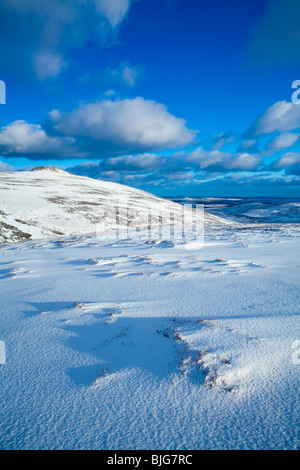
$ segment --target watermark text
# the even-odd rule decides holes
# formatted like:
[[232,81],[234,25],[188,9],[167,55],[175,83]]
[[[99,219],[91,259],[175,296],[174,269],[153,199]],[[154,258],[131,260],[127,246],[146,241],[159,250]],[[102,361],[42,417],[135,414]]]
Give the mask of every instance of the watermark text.
[[6,104],[6,85],[4,81],[0,80],[0,104]]
[[192,204],[188,203],[172,207],[167,205],[151,204],[147,207],[139,208],[128,201],[126,197],[112,205],[109,211],[104,212],[101,221],[97,224],[96,229],[97,237],[102,238],[104,233],[111,238],[117,240],[123,239],[164,240],[176,241],[185,240],[197,241],[200,248],[204,243],[204,206],[201,204]]
[[297,90],[292,94],[292,102],[295,104],[299,104],[300,102],[300,80],[294,80],[292,84],[292,88]]
[[0,340],[0,364],[6,364],[6,349],[5,344],[4,342]]

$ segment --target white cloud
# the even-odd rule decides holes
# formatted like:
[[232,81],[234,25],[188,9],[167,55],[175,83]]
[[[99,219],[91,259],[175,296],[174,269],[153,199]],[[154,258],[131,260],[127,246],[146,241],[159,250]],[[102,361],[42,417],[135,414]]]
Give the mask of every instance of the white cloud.
[[131,67],[127,66],[123,68],[122,76],[123,78],[126,83],[131,86],[134,86],[138,77],[140,73],[140,71],[135,67]]
[[60,72],[64,64],[62,59],[60,55],[50,53],[46,52],[47,53],[39,53],[35,55],[34,60],[34,66],[37,76],[39,80],[43,80],[50,77],[56,77]]
[[268,134],[277,131],[284,132],[300,128],[300,105],[296,105],[291,102],[279,101],[267,109],[263,115],[261,116],[256,124],[254,132],[256,135],[263,134],[263,133]]
[[60,118],[60,113],[58,109],[53,109],[53,110],[49,112],[49,115],[53,123],[54,122],[58,122]]
[[290,152],[288,152],[280,157],[280,159],[275,162],[274,167],[275,168],[280,170],[285,168],[294,166],[299,164],[300,162],[300,153]]
[[299,136],[299,134],[286,132],[276,137],[268,144],[268,150],[273,151],[274,151],[286,148],[291,146],[298,140]]
[[115,95],[116,92],[113,90],[110,89],[106,91],[102,94],[107,97],[111,97],[111,96]]
[[103,14],[109,21],[112,27],[116,27],[125,17],[129,10],[131,0],[93,0],[99,13]]
[[0,153],[5,156],[23,155],[38,159],[40,155],[44,158],[60,158],[81,156],[79,151],[73,144],[76,142],[71,138],[49,137],[39,124],[30,124],[22,120],[18,120],[0,129]]
[[252,139],[247,139],[249,140],[242,140],[240,146],[243,150],[246,150],[252,148],[256,146],[256,140]]
[[146,153],[144,154],[139,154],[134,156],[130,155],[120,157],[110,158],[104,161],[101,166],[102,169],[109,170],[117,169],[118,171],[127,170],[125,171],[135,170],[133,171],[142,170],[153,170],[163,165],[166,161],[164,157],[154,154],[150,154]]
[[[183,146],[194,141],[196,132],[187,128],[184,120],[176,117],[169,113],[164,105],[140,98],[111,101],[107,99],[94,103],[82,105],[69,113],[62,113],[57,109],[53,109],[49,114],[50,121],[46,132],[40,124],[31,124],[23,120],[15,121],[0,129],[0,153],[6,157],[17,156],[25,156],[30,159],[36,160],[41,157],[47,159],[87,158],[94,159],[104,159],[110,157],[110,165],[121,164],[119,160],[112,160],[113,156],[129,153],[135,154],[141,152],[153,151]],[[150,166],[160,159],[156,156],[145,154],[140,158],[128,156],[122,165],[140,168]]]
[[113,101],[109,100],[104,100],[83,105],[68,114],[61,114],[55,119],[54,128],[56,132],[64,135],[85,137],[97,142],[109,143],[112,147],[125,149],[150,151],[186,145],[194,141],[196,132],[187,128],[184,120],[176,117],[169,113],[164,105],[140,97],[133,99],[126,99]]
[[220,177],[221,174],[249,171],[257,172],[259,168],[260,158],[258,155],[251,155],[247,153],[233,154],[216,151],[205,151],[201,146],[199,148],[189,153],[184,151],[176,153],[172,155],[161,155],[153,153],[147,153],[135,155],[126,155],[105,159],[99,162],[87,162],[68,169],[73,173],[98,178],[103,178],[111,180],[126,182],[131,178],[134,182],[148,183],[153,180],[159,182],[162,180],[171,181],[186,181],[193,180],[198,177],[200,182],[209,177]]
[[206,151],[201,148],[199,148],[194,151],[189,153],[183,152],[178,152],[172,155],[145,154],[120,156],[97,162],[86,162],[74,167],[67,169],[72,173],[112,181],[122,182],[123,184],[149,186],[159,185],[161,187],[166,184],[180,184],[184,185],[193,181],[199,184],[209,180],[222,178],[229,173],[231,177],[238,172],[243,172],[238,178],[245,179],[244,172],[257,172],[259,169],[260,157],[245,153],[233,155],[217,151]]
[[124,83],[132,88],[136,84],[137,80],[143,75],[143,67],[139,65],[135,66],[131,65],[129,61],[124,61],[119,64],[120,65],[116,68],[107,67],[104,71],[104,75],[103,73],[104,78],[108,81],[110,85],[115,84],[119,85],[120,83]]
[[185,162],[193,163],[196,167],[202,170],[229,171],[242,170],[247,171],[256,169],[260,161],[260,157],[257,155],[253,155],[244,152],[233,155],[227,151],[227,153],[216,150],[207,152],[208,151],[204,151],[202,147],[200,147],[189,154],[186,154],[185,158]]

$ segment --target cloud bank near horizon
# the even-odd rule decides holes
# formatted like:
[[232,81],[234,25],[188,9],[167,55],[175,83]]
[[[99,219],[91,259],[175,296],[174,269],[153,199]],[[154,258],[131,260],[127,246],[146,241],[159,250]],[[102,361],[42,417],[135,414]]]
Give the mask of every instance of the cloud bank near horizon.
[[[221,178],[225,181],[230,177],[232,181],[248,180],[256,175],[266,179],[283,181],[283,176],[290,177],[297,186],[300,180],[300,154],[295,147],[298,141],[299,135],[295,130],[300,131],[300,106],[281,101],[271,106],[255,121],[247,132],[256,137],[244,140],[244,135],[234,136],[231,131],[216,135],[206,141],[206,149],[196,141],[198,132],[187,128],[185,120],[171,115],[163,104],[139,97],[134,99],[104,99],[98,102],[82,104],[70,112],[52,110],[44,129],[40,124],[31,124],[24,121],[16,121],[0,129],[0,152],[5,159],[23,157],[35,161],[56,159],[62,162],[76,159],[86,161],[72,166],[64,165],[65,169],[75,174],[140,186],[144,185],[165,186],[175,183],[179,186],[186,184],[199,184]],[[236,152],[228,151],[222,147],[235,142]],[[0,171],[11,171],[12,167],[3,162]],[[269,140],[260,144],[260,139],[267,136]],[[263,150],[258,151],[259,144]],[[188,150],[189,145],[195,148]],[[184,148],[178,152],[178,147]]]

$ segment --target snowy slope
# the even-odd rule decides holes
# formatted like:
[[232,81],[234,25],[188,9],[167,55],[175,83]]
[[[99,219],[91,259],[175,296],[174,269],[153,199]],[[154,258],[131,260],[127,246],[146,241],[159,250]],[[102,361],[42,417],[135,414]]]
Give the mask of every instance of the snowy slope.
[[[148,224],[148,210],[153,209],[157,214],[161,212],[163,217],[171,211],[175,214],[175,220],[180,221],[183,209],[181,205],[157,197],[143,191],[115,183],[96,180],[85,177],[75,176],[59,169],[41,167],[41,169],[25,172],[0,173],[0,241],[12,241],[78,234],[95,232],[97,224],[101,224],[104,232],[109,230],[116,222],[116,209],[120,203],[125,210],[127,203],[131,214],[124,214],[120,219],[120,224],[124,226],[128,224],[144,226]],[[216,216],[205,214],[205,223],[223,224],[228,222]]]
[[[203,247],[187,235],[180,243],[126,238],[112,241],[108,233],[114,222],[113,209],[120,195],[123,203],[127,199],[137,218],[123,218],[122,223],[147,223],[145,213],[152,203],[165,213],[172,208],[181,219],[181,207],[132,188],[79,177],[50,169],[1,175],[1,201],[3,236],[15,241],[27,235],[40,239],[0,244],[0,348],[0,449],[299,449],[299,386],[300,356],[299,287],[300,281],[299,254],[300,224],[226,224],[223,220],[206,215],[205,242]],[[101,216],[106,228],[101,237],[95,235],[95,224]]]
[[0,449],[299,449],[299,390],[300,354],[299,339],[299,226],[272,226],[231,226],[207,227],[204,249],[195,251],[188,243],[179,246],[150,244],[127,240],[113,243],[87,235],[0,245],[1,341],[6,344],[6,364],[0,365]]

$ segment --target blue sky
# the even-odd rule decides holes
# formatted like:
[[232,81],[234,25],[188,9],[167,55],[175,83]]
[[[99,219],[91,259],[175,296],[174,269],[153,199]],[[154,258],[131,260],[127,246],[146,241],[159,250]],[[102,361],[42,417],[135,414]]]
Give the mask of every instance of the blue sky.
[[2,0],[0,8],[0,26],[1,46],[0,79],[6,83],[6,104],[0,105],[0,171],[28,169],[38,165],[58,166],[76,174],[127,184],[165,196],[300,196],[300,106],[292,101],[292,83],[300,78],[300,2],[296,0],[209,0],[54,0],[50,3],[39,0]]

